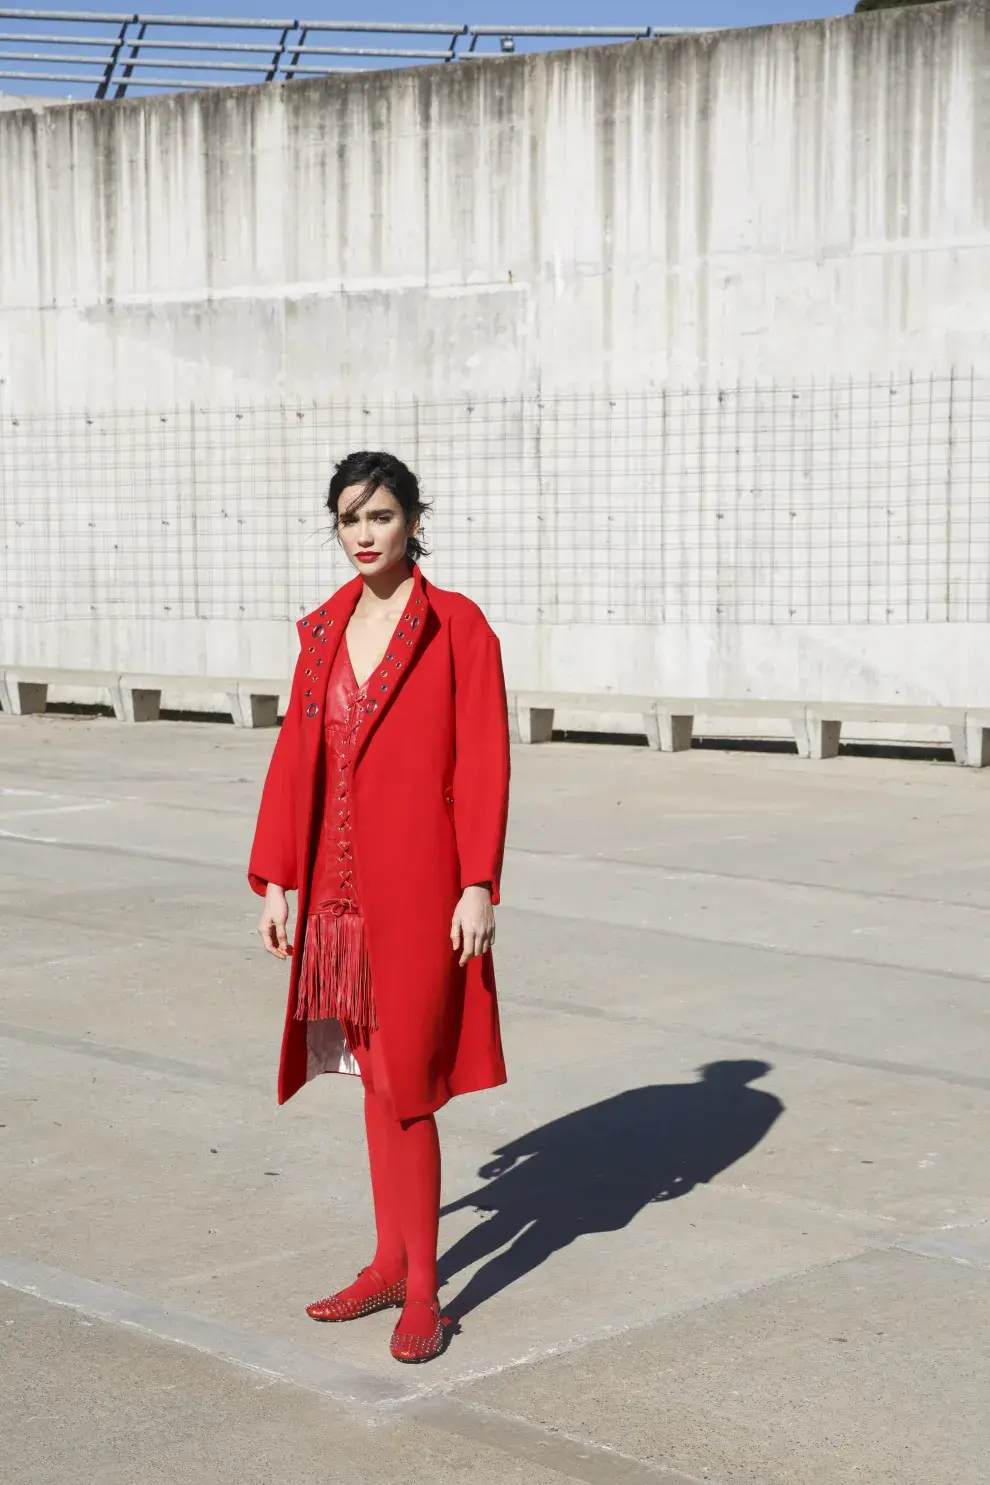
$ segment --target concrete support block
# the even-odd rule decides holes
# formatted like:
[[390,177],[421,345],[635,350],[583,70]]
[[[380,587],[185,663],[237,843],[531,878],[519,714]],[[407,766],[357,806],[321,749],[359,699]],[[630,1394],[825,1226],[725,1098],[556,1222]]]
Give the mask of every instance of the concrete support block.
[[247,728],[266,728],[278,726],[278,695],[274,695],[254,692],[250,687],[241,686],[236,693],[227,695],[235,725]]
[[965,761],[968,766],[975,768],[990,767],[990,712],[968,714],[965,727]]
[[554,708],[539,707],[531,706],[521,699],[517,708],[517,724],[520,743],[529,744],[546,743],[551,741],[553,728]]
[[661,731],[659,718],[655,710],[642,713],[643,728],[647,738],[649,748],[654,751],[661,751]]
[[515,692],[507,692],[507,704],[508,722],[510,742],[518,745],[521,741],[519,728],[518,709],[518,700]]
[[159,720],[161,693],[159,689],[121,685],[121,698],[122,720],[127,723],[151,722]]
[[107,687],[115,719],[119,722],[127,722],[126,706],[124,700],[123,691],[119,684],[115,685],[111,684]]
[[825,719],[813,708],[809,708],[806,714],[806,721],[808,748],[808,755],[812,760],[821,761],[836,758],[839,754],[842,722],[837,720]]
[[959,726],[949,726],[950,744],[955,762],[961,766],[966,766],[968,758],[967,730],[965,725]]
[[685,751],[691,749],[693,738],[694,716],[689,714],[675,714],[659,706],[657,712],[658,732],[660,749],[666,753]]
[[799,757],[806,760],[811,759],[811,740],[807,714],[793,716],[792,722],[793,733]]
[[45,683],[19,680],[16,675],[8,674],[6,678],[6,688],[10,711],[14,715],[31,715],[42,714],[46,711],[48,685]]

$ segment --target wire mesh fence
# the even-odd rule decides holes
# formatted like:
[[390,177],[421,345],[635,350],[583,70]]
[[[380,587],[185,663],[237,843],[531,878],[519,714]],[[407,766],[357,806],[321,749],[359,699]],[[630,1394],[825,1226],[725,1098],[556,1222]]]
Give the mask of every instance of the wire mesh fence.
[[331,538],[323,495],[334,461],[356,448],[388,448],[413,465],[434,508],[427,526],[429,575],[476,598],[494,620],[563,623],[886,624],[990,620],[990,379],[960,374],[900,380],[629,394],[507,398],[456,402],[293,403],[0,418],[0,614],[38,619],[143,618],[286,619],[305,611],[348,573]]

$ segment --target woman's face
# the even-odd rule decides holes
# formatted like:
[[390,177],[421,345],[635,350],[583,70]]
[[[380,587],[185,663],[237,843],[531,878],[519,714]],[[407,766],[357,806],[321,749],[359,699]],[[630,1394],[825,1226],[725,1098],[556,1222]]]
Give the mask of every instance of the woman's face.
[[354,485],[343,489],[338,502],[338,538],[348,558],[359,572],[368,576],[380,575],[406,560],[408,538],[417,532],[418,518],[408,521],[399,503],[391,492],[380,486],[362,506],[366,486]]

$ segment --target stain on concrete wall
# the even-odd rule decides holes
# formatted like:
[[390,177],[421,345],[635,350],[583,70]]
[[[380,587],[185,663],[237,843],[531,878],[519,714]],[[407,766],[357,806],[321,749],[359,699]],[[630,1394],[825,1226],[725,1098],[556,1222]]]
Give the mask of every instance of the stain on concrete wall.
[[0,341],[4,406],[23,410],[292,396],[493,394],[586,388],[642,389],[819,374],[930,371],[961,363],[986,370],[987,196],[988,7],[964,3],[825,22],[297,83],[0,116]]

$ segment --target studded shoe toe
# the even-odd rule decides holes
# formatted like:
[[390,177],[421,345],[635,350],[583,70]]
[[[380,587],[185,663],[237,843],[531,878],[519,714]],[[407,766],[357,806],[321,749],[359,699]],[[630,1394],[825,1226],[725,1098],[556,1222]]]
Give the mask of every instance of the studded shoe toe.
[[369,1267],[360,1271],[358,1278],[367,1275],[378,1282],[373,1292],[360,1299],[345,1297],[341,1292],[308,1305],[306,1311],[308,1317],[321,1322],[343,1322],[363,1317],[391,1307],[404,1305],[406,1297],[406,1281],[404,1277],[388,1286],[375,1270]]
[[431,1334],[425,1336],[414,1333],[402,1332],[397,1324],[391,1339],[390,1348],[392,1357],[401,1363],[412,1364],[427,1362],[441,1355],[446,1346],[452,1319],[442,1314],[438,1304],[428,1305],[423,1302],[423,1308],[431,1309],[435,1322],[435,1328]]

